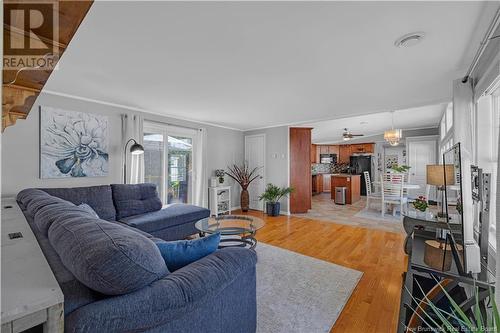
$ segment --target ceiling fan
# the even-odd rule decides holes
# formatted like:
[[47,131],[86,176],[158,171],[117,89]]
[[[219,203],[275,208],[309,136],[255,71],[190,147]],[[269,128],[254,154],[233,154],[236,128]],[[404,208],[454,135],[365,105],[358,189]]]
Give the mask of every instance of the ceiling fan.
[[342,135],[343,136],[343,140],[347,141],[348,140],[352,139],[353,137],[357,137],[364,136],[364,134],[353,134],[346,128],[344,128],[344,131]]

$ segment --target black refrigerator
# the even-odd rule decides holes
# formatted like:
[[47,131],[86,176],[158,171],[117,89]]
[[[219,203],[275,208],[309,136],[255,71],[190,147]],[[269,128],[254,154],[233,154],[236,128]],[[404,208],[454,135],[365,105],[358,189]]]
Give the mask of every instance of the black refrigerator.
[[364,171],[368,171],[371,177],[372,160],[371,162],[372,156],[368,155],[354,155],[350,157],[350,165],[349,170],[351,174],[357,174],[361,175],[360,184],[361,182],[361,195],[366,196],[366,183],[364,177]]

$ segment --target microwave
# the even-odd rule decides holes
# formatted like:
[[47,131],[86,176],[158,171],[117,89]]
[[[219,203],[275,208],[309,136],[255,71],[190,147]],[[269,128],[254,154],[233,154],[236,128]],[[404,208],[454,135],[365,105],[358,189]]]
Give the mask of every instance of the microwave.
[[336,164],[337,162],[337,155],[335,154],[320,154],[320,163],[323,164]]

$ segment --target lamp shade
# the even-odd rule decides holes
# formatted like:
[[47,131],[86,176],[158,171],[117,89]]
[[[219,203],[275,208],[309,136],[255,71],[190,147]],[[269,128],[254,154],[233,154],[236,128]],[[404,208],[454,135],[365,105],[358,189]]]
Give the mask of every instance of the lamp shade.
[[[454,176],[454,165],[450,164],[444,165],[446,166],[440,165],[426,165],[427,180],[427,184],[430,185],[440,186],[449,185],[454,185],[455,181]],[[446,177],[446,184],[445,181],[445,175]]]
[[144,154],[144,149],[142,145],[141,145],[136,142],[130,147],[130,153],[134,155]]

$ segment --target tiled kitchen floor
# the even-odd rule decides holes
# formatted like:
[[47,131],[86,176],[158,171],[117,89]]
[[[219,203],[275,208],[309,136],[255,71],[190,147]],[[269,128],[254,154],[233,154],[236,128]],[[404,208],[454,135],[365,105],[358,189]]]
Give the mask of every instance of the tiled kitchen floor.
[[[366,207],[366,197],[361,197],[361,200],[351,205],[337,205],[331,200],[330,193],[323,193],[318,195],[313,196],[312,203],[312,208],[307,214],[293,214],[293,216],[310,218],[326,222],[356,226],[398,233],[404,233],[402,222],[397,218],[387,214],[385,218],[381,218],[379,204],[374,202],[371,209],[363,217],[355,216]],[[365,217],[373,214],[373,218]]]

